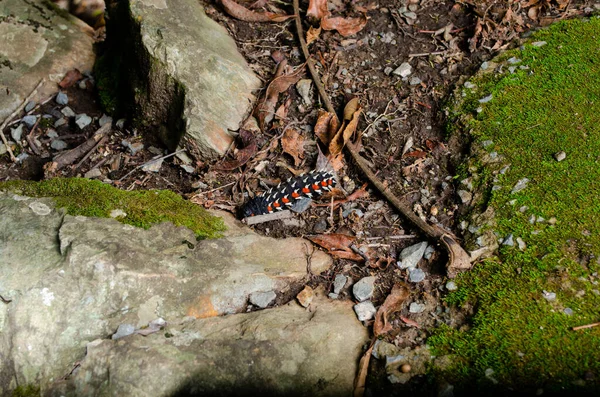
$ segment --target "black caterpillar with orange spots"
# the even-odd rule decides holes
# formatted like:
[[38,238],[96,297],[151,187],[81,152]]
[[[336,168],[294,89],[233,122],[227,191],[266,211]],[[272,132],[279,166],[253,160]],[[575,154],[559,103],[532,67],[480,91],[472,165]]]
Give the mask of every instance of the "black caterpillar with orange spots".
[[313,170],[313,171],[288,179],[285,183],[281,183],[249,201],[243,208],[242,213],[243,217],[246,217],[271,213],[292,207],[296,201],[305,198],[315,198],[327,191],[331,190],[336,184],[335,175],[329,171],[319,171]]

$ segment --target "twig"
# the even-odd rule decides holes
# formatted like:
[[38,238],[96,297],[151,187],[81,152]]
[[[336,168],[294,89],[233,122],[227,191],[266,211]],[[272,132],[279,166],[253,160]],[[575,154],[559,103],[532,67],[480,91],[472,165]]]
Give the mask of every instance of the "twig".
[[40,152],[36,144],[35,145],[35,140],[33,139],[33,135],[38,125],[41,120],[41,117],[39,117],[29,133],[26,137],[26,139],[30,147],[37,156],[39,156]]
[[593,323],[580,326],[574,327],[571,329],[575,331],[585,329],[594,327],[599,326],[600,326],[600,322],[595,322],[597,323]]
[[86,153],[96,146],[99,141],[110,131],[111,127],[110,123],[107,123],[96,131],[93,136],[75,148],[56,157],[55,157],[51,163],[46,164],[45,169],[48,173],[51,173],[59,170],[67,165],[71,164]]
[[13,153],[3,132],[6,127],[11,119],[13,119],[16,115],[20,113],[26,105],[37,92],[39,88],[43,83],[45,79],[43,77],[38,84],[17,109],[10,114],[4,121],[0,127],[0,136],[2,140],[6,147],[11,159],[11,161],[16,162],[17,160]]
[[6,304],[10,303],[11,301],[12,303],[12,299],[4,298],[4,297],[0,295],[0,301],[1,301]]
[[180,153],[185,151],[185,149],[180,149],[180,150],[164,156],[155,158],[144,163],[136,167],[124,176],[118,180],[120,182],[127,177],[137,170],[147,165],[151,164],[160,160],[164,160],[165,159],[176,155]]
[[196,193],[194,196],[197,196],[210,193],[227,187],[233,185],[237,183],[237,181],[233,181],[235,182],[232,182],[210,190]]
[[105,142],[108,137],[109,136],[105,135],[96,144],[93,148],[88,151],[88,152],[82,159],[73,169],[73,171],[75,171],[92,155],[99,146]]
[[266,222],[274,220],[291,218],[294,215],[288,210],[284,210],[280,211],[267,214],[248,217],[244,219],[247,225],[252,225]]

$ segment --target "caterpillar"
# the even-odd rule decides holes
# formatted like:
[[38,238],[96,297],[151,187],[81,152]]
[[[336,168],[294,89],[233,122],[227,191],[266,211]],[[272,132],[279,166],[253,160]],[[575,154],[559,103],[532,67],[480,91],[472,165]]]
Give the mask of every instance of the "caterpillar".
[[245,204],[242,210],[243,217],[267,214],[282,210],[293,206],[296,201],[306,197],[311,198],[316,198],[325,192],[330,190],[335,186],[336,182],[335,176],[332,172],[323,170],[318,171],[314,170],[296,177],[289,178],[286,182],[280,184],[257,196]]

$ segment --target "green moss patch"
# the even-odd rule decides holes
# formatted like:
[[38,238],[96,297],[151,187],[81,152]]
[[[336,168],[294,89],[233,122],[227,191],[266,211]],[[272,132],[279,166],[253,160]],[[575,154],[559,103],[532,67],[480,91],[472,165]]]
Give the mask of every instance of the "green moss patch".
[[[574,332],[573,327],[600,321],[600,119],[600,18],[589,20],[565,21],[538,32],[522,47],[502,55],[485,71],[469,81],[476,87],[460,89],[452,123],[463,128],[454,128],[453,134],[465,134],[475,147],[467,169],[474,179],[478,211],[490,206],[494,209],[494,221],[486,227],[501,241],[512,234],[514,245],[500,245],[498,255],[475,264],[474,268],[456,279],[459,289],[448,296],[447,304],[473,308],[475,313],[469,326],[458,330],[448,327],[439,328],[427,341],[437,354],[452,354],[455,358],[454,367],[443,376],[459,388],[534,390],[576,392],[600,390],[600,326]],[[517,193],[511,191],[522,178],[529,178],[526,187]],[[567,158],[559,162],[553,157],[562,150]],[[517,244],[517,236],[526,244],[526,248]],[[479,101],[491,95],[491,101]]]
[[156,224],[167,221],[179,226],[184,226],[190,229],[200,238],[218,238],[225,229],[222,219],[211,215],[201,207],[185,200],[173,192],[164,190],[138,191],[123,191],[98,181],[79,178],[58,178],[40,182],[24,181],[12,181],[0,183],[0,189],[13,191],[23,195],[34,197],[53,197],[58,207],[64,207],[69,214],[97,217],[109,217],[112,210],[119,209],[125,212],[126,216],[116,218],[121,222],[146,229]]

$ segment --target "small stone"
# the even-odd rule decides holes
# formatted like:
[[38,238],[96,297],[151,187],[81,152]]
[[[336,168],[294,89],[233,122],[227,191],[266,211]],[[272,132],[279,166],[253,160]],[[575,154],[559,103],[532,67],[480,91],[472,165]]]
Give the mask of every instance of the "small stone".
[[159,172],[162,166],[164,160],[163,158],[159,158],[154,161],[151,162],[146,164],[142,167],[142,170],[146,172]]
[[82,129],[89,125],[92,121],[91,117],[84,113],[76,115],[75,120],[76,123],[79,128]]
[[554,154],[554,156],[555,160],[559,162],[565,159],[566,157],[566,153],[564,151],[560,151]]
[[528,183],[530,180],[527,178],[521,178],[513,188],[511,192],[511,194],[517,193],[518,192],[526,188]]
[[483,62],[480,67],[482,71],[483,70],[487,70],[489,66],[489,64],[486,60],[486,62]]
[[199,190],[203,189],[207,189],[208,187],[209,186],[201,181],[195,181],[197,182],[192,183],[191,187],[194,189],[199,189]]
[[16,157],[17,161],[18,162],[22,162],[29,157],[29,154],[25,153],[27,152],[22,152]]
[[87,87],[85,78],[84,80],[81,80],[78,84],[79,89],[85,90]]
[[448,281],[445,286],[448,291],[454,291],[458,289],[458,287],[454,281]]
[[112,117],[105,114],[103,114],[101,118],[99,120],[99,126],[101,127],[108,123],[112,123]]
[[133,334],[135,331],[135,326],[131,324],[120,324],[118,328],[116,333],[112,335],[111,339],[115,340]]
[[99,178],[102,174],[101,170],[97,167],[95,167],[88,171],[84,174],[84,178],[90,179]]
[[541,47],[547,44],[547,42],[545,41],[537,41],[532,43],[532,46],[537,47]]
[[510,234],[503,240],[502,245],[507,246],[514,246],[514,241],[513,234]]
[[507,62],[510,64],[516,64],[521,62],[521,60],[515,57],[512,57],[507,60]]
[[479,99],[479,103],[486,103],[490,102],[493,98],[493,95],[491,94],[481,99]]
[[370,320],[376,315],[376,310],[373,304],[369,301],[364,301],[366,302],[361,302],[355,305],[354,306],[354,310],[357,316],[360,321],[365,321]]
[[67,124],[67,120],[64,118],[58,118],[54,124],[54,128],[58,128],[66,124]]
[[[148,149],[148,151],[155,155],[159,155],[159,156],[163,154],[163,152],[161,149],[154,146],[149,146]],[[184,163],[187,164],[191,164],[191,162],[189,163]],[[181,153],[179,154],[183,154],[185,153]],[[176,156],[177,158],[177,155]]]
[[491,368],[487,368],[485,371],[485,377],[487,378],[495,384],[498,384],[498,382],[493,376],[493,374],[496,372]]
[[419,77],[415,76],[414,76],[409,79],[409,84],[412,86],[418,85],[422,83],[422,81]]
[[24,110],[26,113],[32,111],[36,104],[34,101],[28,101],[26,105],[24,109]]
[[512,66],[508,67],[509,72],[512,74],[514,74],[515,70],[516,70],[516,66]]
[[61,151],[67,148],[69,146],[68,145],[65,141],[58,139],[53,139],[50,145],[52,149],[59,151]]
[[62,105],[67,105],[69,101],[68,97],[65,93],[61,92],[59,92],[56,96],[55,100],[57,104]]
[[552,217],[548,220],[548,224],[553,225],[555,225],[557,223],[557,219],[556,217]]
[[472,193],[469,192],[465,190],[460,190],[457,192],[463,204],[468,204],[472,199]]
[[412,20],[416,20],[417,18],[417,14],[415,12],[411,11],[406,11],[408,12],[404,12],[403,15],[405,17]]
[[360,280],[354,284],[353,289],[353,293],[356,299],[360,302],[366,301],[372,297],[374,290],[374,285],[377,278],[373,276],[368,276],[370,277],[365,277]]
[[46,135],[47,137],[52,139],[60,137],[59,136],[55,129],[48,129],[46,133]]
[[124,211],[120,209],[113,209],[115,210],[111,210],[109,215],[110,215],[111,218],[115,218],[126,217],[127,215],[128,214]]
[[23,124],[19,124],[19,126],[13,129],[11,129],[11,136],[13,139],[13,140],[17,142],[21,140],[23,131]]
[[574,313],[574,312],[570,307],[569,309],[568,307],[564,309],[563,312],[565,314],[568,316],[572,316]]
[[400,367],[400,371],[403,373],[407,373],[411,371],[411,366],[408,364],[404,364]]
[[333,291],[335,294],[339,294],[346,284],[349,278],[341,274],[337,274],[334,280],[333,287]]
[[312,202],[312,198],[304,197],[300,199],[295,201],[293,206],[289,208],[294,212],[299,213],[305,212],[308,208],[310,208]]
[[318,234],[325,232],[327,229],[327,222],[325,219],[321,218],[322,219],[319,219],[313,228],[313,231]]
[[464,87],[468,89],[472,89],[476,87],[476,85],[469,81],[468,81],[464,83]]
[[394,70],[393,68],[388,66],[384,70],[384,74],[388,75],[389,76]]
[[123,118],[116,121],[115,126],[119,129],[123,129],[124,127],[125,121],[127,121]]
[[399,260],[397,263],[398,267],[402,269],[414,269],[422,258],[428,245],[428,242],[422,242],[408,247],[402,250],[399,256]]
[[144,146],[142,142],[138,142],[132,143],[127,140],[122,140],[121,144],[125,147],[129,149],[131,154],[134,155],[138,152],[144,148]]
[[493,145],[493,141],[491,140],[486,140],[482,142],[483,147],[486,148],[492,145]]
[[[193,161],[187,154],[186,152],[180,152],[175,155],[178,159],[182,161],[182,163],[188,165],[192,165]],[[162,153],[159,148],[154,148],[154,149],[159,151],[159,153],[154,153],[157,154],[162,154]],[[153,148],[152,146],[148,149],[150,150]]]
[[415,302],[412,302],[409,307],[409,312],[412,313],[419,313],[423,312],[426,306],[423,304]]
[[424,253],[423,257],[428,260],[430,260],[432,256],[435,251],[435,249],[432,245],[428,245]]
[[530,208],[527,206],[522,206],[519,208],[519,212],[524,213]]
[[296,84],[296,88],[298,92],[301,96],[303,101],[305,105],[311,105],[313,101],[312,102],[311,96],[312,80],[310,79],[301,79]]
[[328,294],[328,297],[333,300],[338,299],[339,295],[340,294],[333,293],[333,292]]
[[62,114],[67,117],[75,117],[76,115],[75,113],[70,107],[66,106],[61,111]]
[[408,62],[404,62],[397,68],[393,71],[393,74],[397,75],[404,78],[404,77],[408,77],[412,72],[412,67]]
[[411,269],[409,273],[409,281],[413,283],[417,283],[423,281],[425,278],[425,273],[420,269]]
[[273,291],[269,291],[267,292],[254,292],[249,295],[249,300],[253,305],[263,309],[265,308],[274,301],[276,297],[276,293]]
[[543,296],[546,300],[551,301],[557,300],[556,299],[556,293],[543,290]]
[[309,307],[314,297],[314,290],[309,286],[305,286],[305,287],[296,297],[298,301],[304,308]]
[[37,115],[28,115],[22,118],[22,122],[31,128],[32,127],[36,124],[37,120]]
[[518,237],[517,238],[516,240],[518,245],[519,250],[524,251],[526,248],[526,244],[522,238]]
[[180,167],[186,171],[187,173],[192,174],[195,172],[195,167],[194,167],[190,165],[185,164],[181,164]]

